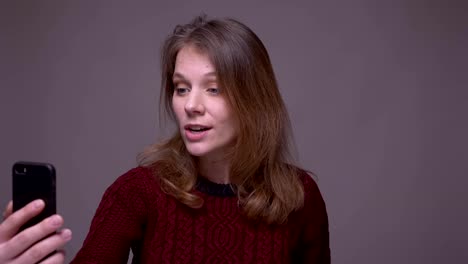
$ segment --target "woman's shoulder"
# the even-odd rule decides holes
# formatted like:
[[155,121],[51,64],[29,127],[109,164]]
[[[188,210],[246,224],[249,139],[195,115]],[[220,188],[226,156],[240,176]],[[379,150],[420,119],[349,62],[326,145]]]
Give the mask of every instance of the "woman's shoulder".
[[128,195],[130,197],[136,195],[146,195],[153,196],[161,191],[160,190],[159,185],[156,179],[155,171],[149,167],[144,167],[140,166],[131,169],[121,175],[110,185],[106,191],[108,193],[124,195]]
[[149,184],[152,185],[157,184],[155,177],[153,173],[154,173],[152,169],[148,167],[143,167],[139,166],[131,169],[121,175],[115,180],[114,185],[119,186],[144,186]]
[[[300,169],[298,175],[303,185],[304,193],[304,204],[302,208],[298,211],[295,219],[303,224],[297,224],[297,226],[302,226],[306,229],[313,233],[318,232],[328,232],[328,216],[326,207],[325,202],[322,195],[318,185],[315,179],[317,178],[314,174],[308,171]],[[313,237],[314,235],[309,234],[308,236]]]
[[301,168],[296,168],[298,176],[301,181],[303,185],[304,191],[306,194],[315,192],[319,191],[319,188],[317,182],[316,183],[317,176],[311,172],[303,169]]
[[298,176],[302,183],[304,191],[304,198],[305,206],[309,206],[313,203],[315,205],[320,204],[324,206],[324,200],[316,180],[317,176],[311,172],[303,169],[298,168]]

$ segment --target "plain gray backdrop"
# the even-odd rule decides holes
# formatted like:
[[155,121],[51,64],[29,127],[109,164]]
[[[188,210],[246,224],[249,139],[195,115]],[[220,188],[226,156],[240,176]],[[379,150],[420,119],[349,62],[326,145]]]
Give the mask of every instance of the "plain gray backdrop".
[[278,1],[2,1],[0,7],[0,204],[5,205],[11,196],[11,165],[18,160],[53,162],[58,172],[58,209],[73,232],[73,241],[66,247],[69,261],[81,246],[104,190],[120,175],[136,165],[136,155],[146,146],[166,134],[158,127],[159,49],[164,38],[178,24],[187,22],[202,12],[215,17],[234,17],[251,27],[263,41],[269,51],[279,84],[292,120],[300,162],[304,167],[315,172],[328,209],[333,263],[468,263],[468,174],[468,104],[468,32],[467,1],[291,1],[287,3]]

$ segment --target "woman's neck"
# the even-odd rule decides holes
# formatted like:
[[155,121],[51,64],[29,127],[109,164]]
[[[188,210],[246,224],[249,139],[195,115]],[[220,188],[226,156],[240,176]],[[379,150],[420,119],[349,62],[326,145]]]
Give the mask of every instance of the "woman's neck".
[[202,158],[198,158],[198,162],[199,174],[210,181],[216,183],[225,184],[230,183],[229,170],[229,161],[225,159],[219,160],[210,160]]

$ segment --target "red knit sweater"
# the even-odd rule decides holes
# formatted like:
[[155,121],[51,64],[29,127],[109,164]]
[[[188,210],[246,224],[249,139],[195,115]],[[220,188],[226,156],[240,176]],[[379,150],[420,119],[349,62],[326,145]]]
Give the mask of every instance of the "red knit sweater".
[[106,191],[92,221],[90,229],[81,249],[71,263],[127,263],[130,248],[134,254],[133,263],[330,263],[328,223],[325,205],[318,188],[313,179],[305,173],[301,177],[305,191],[305,204],[302,209],[291,214],[286,224],[278,225],[255,224],[243,217],[235,196],[226,196],[197,191],[204,199],[204,206],[200,209],[189,208],[163,192],[149,169],[138,167],[119,177]]

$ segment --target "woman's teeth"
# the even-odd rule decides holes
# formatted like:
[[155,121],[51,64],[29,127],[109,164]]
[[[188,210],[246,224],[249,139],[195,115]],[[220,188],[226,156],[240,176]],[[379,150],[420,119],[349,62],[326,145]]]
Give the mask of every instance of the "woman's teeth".
[[189,130],[193,132],[201,132],[207,130],[208,130],[208,128],[202,127],[190,127]]

